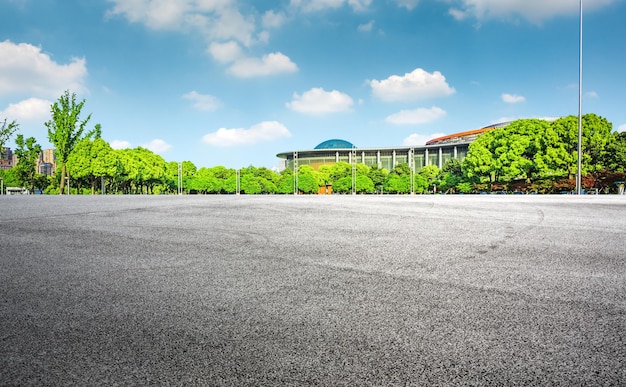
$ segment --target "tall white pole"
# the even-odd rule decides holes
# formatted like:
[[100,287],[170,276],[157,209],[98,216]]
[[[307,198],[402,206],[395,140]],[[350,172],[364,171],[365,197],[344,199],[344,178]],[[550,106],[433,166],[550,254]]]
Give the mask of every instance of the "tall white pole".
[[583,54],[583,15],[582,0],[580,0],[579,13],[579,62],[579,100],[578,123],[578,159],[577,166],[576,189],[577,196],[581,194],[582,159],[582,99],[583,95],[582,88]]
[[182,180],[182,162],[179,162],[178,167],[178,184],[177,191],[178,195],[182,195],[183,191]]

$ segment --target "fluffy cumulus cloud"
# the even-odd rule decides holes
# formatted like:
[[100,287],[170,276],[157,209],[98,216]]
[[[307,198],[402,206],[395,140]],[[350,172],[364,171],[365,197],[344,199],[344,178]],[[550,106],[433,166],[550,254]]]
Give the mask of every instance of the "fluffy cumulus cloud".
[[285,103],[287,107],[292,110],[303,113],[316,114],[320,114],[340,112],[346,112],[351,110],[354,103],[352,98],[348,95],[335,90],[328,92],[321,88],[313,88],[301,95],[294,93],[292,102]]
[[284,14],[280,12],[276,12],[272,10],[269,10],[264,13],[262,17],[262,23],[263,27],[268,28],[277,28],[281,26],[285,22],[286,18]]
[[279,52],[264,55],[262,58],[243,58],[235,61],[230,67],[228,71],[235,76],[242,78],[247,78],[272,75],[283,73],[291,73],[299,71],[297,65],[291,61],[289,57]]
[[414,133],[409,136],[403,140],[403,145],[408,146],[414,146],[425,145],[427,141],[440,137],[445,136],[445,133],[425,134],[420,134]]
[[[250,57],[244,53],[254,44],[263,44],[269,42],[269,32],[260,28],[270,29],[280,27],[286,19],[285,13],[269,10],[259,17],[241,12],[237,0],[107,0],[114,5],[107,13],[108,17],[122,16],[131,22],[143,24],[152,29],[176,31],[199,34],[207,40],[208,46],[207,52],[217,61],[229,65],[228,70],[233,75],[243,78],[264,76],[297,71],[297,66],[285,55],[279,52],[270,53],[260,58]],[[292,0],[298,7],[313,8],[332,6],[336,1],[340,6],[345,0],[324,0],[298,1]],[[372,0],[349,0],[350,3],[369,4]]]
[[52,101],[36,98],[30,98],[15,104],[10,104],[5,110],[0,112],[0,117],[6,118],[10,121],[16,120],[18,122],[36,122],[40,123],[48,120],[50,116],[50,108],[53,103]]
[[355,10],[353,11],[360,12],[366,11],[371,4],[372,0],[303,0],[290,0],[290,8],[300,10],[304,12],[310,12],[321,11],[329,9],[336,9],[341,7],[346,3]]
[[160,154],[165,152],[169,150],[172,146],[163,140],[161,139],[155,139],[147,143],[141,145],[141,147],[145,148],[155,153]]
[[[507,19],[513,16],[520,16],[534,23],[540,23],[544,20],[561,15],[575,14],[578,12],[579,2],[575,0],[549,0],[551,1],[540,0],[452,0],[453,5],[450,10],[450,14],[458,20],[462,20],[469,16],[473,17],[480,20],[485,19]],[[596,0],[585,2],[586,11],[601,8],[619,0]]]
[[278,140],[278,139],[291,137],[289,130],[282,124],[276,121],[267,121],[254,125],[248,129],[240,128],[229,129],[225,128],[220,128],[215,132],[204,135],[202,141],[209,145],[221,147],[226,147],[242,145],[248,145],[263,142]]
[[236,40],[247,46],[253,42],[256,26],[253,18],[245,16],[238,10],[235,0],[107,0],[114,5],[107,13],[107,17],[121,16],[134,23],[141,23],[152,29],[161,30],[170,30],[191,31],[201,34],[211,41],[220,40]]
[[110,144],[111,148],[119,150],[120,149],[127,149],[132,147],[131,143],[127,141],[123,140],[114,140],[110,142]]
[[208,51],[213,58],[218,61],[224,63],[229,63],[234,61],[242,57],[243,53],[241,48],[239,44],[235,41],[231,41],[223,43],[214,42],[210,44]]
[[442,109],[438,107],[432,107],[430,108],[419,108],[412,110],[403,110],[397,113],[391,115],[386,118],[386,121],[393,124],[404,125],[413,125],[429,123],[444,117],[448,114]]
[[526,100],[527,99],[523,96],[512,94],[505,93],[501,95],[501,97],[503,102],[512,104],[525,102]]
[[368,82],[372,89],[374,96],[385,101],[407,101],[443,97],[451,95],[455,93],[455,89],[448,85],[444,76],[438,71],[430,73],[420,68],[418,68],[413,71],[402,76],[393,75],[383,80],[372,80]]
[[617,132],[626,132],[626,124],[622,124],[624,125],[620,125],[617,130],[619,131]]
[[24,43],[15,44],[7,40],[0,43],[0,91],[0,95],[28,94],[46,97],[57,97],[68,89],[79,93],[85,91],[84,82],[87,73],[86,62],[84,58],[74,58],[67,64],[60,64],[55,61],[39,47]]
[[220,104],[219,100],[215,97],[211,95],[205,94],[201,94],[195,91],[192,91],[182,96],[183,98],[192,102],[192,106],[196,109],[202,111],[214,111],[218,109]]

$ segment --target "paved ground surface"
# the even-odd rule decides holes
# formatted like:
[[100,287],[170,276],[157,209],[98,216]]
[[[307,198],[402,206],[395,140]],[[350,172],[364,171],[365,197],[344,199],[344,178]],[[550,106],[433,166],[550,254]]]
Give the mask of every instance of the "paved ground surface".
[[0,385],[196,384],[201,385],[533,385],[626,385],[626,197],[586,196],[465,196],[254,196],[153,197],[143,196],[68,197],[0,197]]

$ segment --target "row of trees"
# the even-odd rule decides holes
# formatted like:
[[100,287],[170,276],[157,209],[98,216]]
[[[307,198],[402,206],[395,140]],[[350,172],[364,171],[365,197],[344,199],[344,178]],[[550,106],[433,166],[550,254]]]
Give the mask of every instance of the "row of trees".
[[[427,166],[414,173],[408,164],[399,164],[391,171],[361,164],[354,166],[344,162],[321,166],[317,171],[306,165],[299,166],[297,176],[290,168],[279,173],[265,168],[248,167],[238,170],[222,167],[198,168],[190,161],[182,161],[182,187],[184,192],[205,194],[234,193],[255,194],[294,193],[296,183],[299,192],[309,194],[330,186],[335,193],[384,193],[469,192],[494,190],[543,192],[549,193],[573,189],[577,165],[577,117],[571,116],[551,122],[535,119],[518,120],[505,127],[486,132],[470,145],[468,153],[462,162],[453,158],[440,169],[436,166]],[[37,174],[36,165],[41,149],[33,137],[25,138],[19,133],[16,138],[18,164],[8,171],[0,171],[5,184],[39,189],[47,193],[65,193],[68,181],[73,193],[89,193],[158,194],[179,192],[179,162],[167,162],[160,156],[144,148],[116,150],[101,138],[102,131],[100,125],[86,131],[91,115],[84,119],[79,118],[85,101],[76,102],[76,95],[66,91],[51,107],[51,119],[45,124],[48,129],[48,139],[54,144],[58,166],[56,175],[51,177]],[[596,187],[607,192],[616,188],[615,181],[624,180],[626,161],[626,133],[615,133],[607,120],[594,114],[583,116],[583,185],[588,188]],[[0,149],[18,129],[19,124],[5,121],[0,127]]]
[[[567,116],[551,122],[537,119],[527,119],[515,121],[505,127],[486,132],[470,145],[468,155],[463,161],[462,170],[464,179],[475,187],[515,190],[531,190],[541,192],[552,192],[572,189],[575,184],[574,178],[577,173],[578,149],[578,118],[574,116]],[[623,181],[626,164],[626,133],[613,132],[611,123],[605,119],[594,114],[586,114],[582,120],[582,166],[583,186],[587,188],[596,188],[607,192],[616,188],[616,181]]]

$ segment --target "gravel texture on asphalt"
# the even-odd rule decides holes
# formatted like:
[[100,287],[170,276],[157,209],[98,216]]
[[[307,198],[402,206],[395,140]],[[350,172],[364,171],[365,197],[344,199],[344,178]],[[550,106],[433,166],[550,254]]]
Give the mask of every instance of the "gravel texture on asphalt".
[[519,195],[441,196],[242,196],[54,196],[0,197],[0,385],[9,385],[309,385],[626,385],[626,196],[523,196]]

